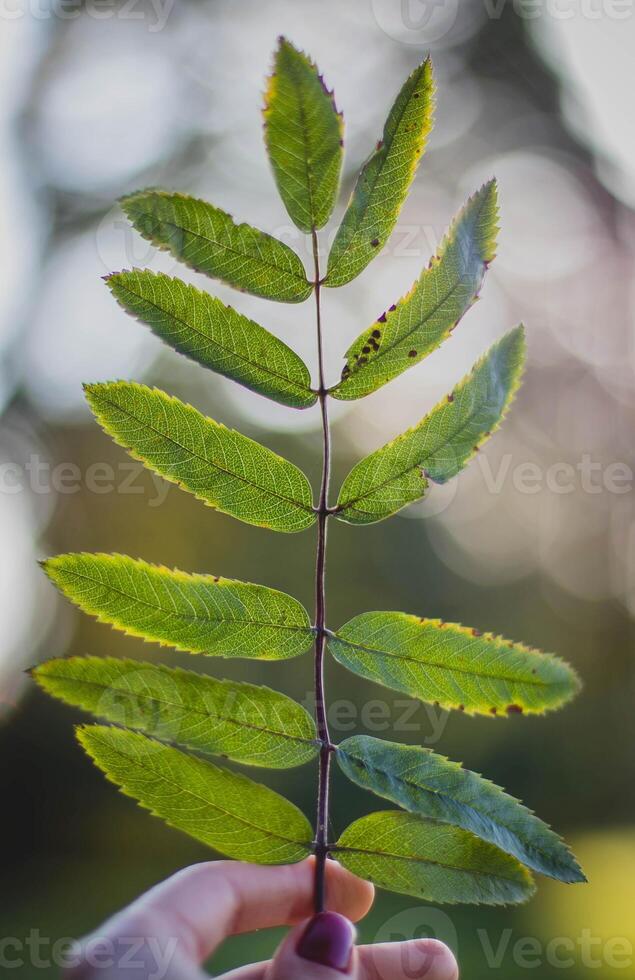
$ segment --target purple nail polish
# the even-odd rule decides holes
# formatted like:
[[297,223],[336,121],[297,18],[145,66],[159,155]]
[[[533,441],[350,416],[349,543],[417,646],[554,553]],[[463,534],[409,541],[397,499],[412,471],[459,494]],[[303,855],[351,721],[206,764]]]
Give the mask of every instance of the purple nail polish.
[[315,915],[309,922],[298,942],[297,953],[302,958],[346,973],[350,966],[352,953],[355,937],[355,930],[351,923],[343,916],[334,912],[324,912]]

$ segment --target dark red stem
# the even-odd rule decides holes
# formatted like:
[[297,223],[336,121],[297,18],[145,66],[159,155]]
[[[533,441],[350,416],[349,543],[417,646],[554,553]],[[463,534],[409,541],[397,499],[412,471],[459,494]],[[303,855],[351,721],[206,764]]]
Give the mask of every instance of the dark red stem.
[[315,708],[317,732],[320,743],[316,834],[314,848],[316,857],[314,895],[315,912],[323,912],[325,907],[325,872],[328,849],[330,763],[332,750],[328,725],[324,678],[324,660],[326,635],[325,568],[328,516],[328,491],[330,476],[330,434],[328,416],[328,397],[325,383],[321,310],[321,289],[317,233],[313,230],[312,235],[313,255],[314,261],[318,359],[318,395],[322,418],[323,440],[323,465],[320,492],[317,510],[318,532],[315,583]]

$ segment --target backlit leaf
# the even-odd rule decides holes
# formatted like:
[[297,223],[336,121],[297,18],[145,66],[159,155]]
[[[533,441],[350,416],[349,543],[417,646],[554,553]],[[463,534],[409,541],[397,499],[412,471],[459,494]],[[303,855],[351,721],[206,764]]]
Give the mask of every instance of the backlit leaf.
[[347,352],[341,382],[330,391],[333,397],[344,400],[360,398],[376,390],[430,354],[451,332],[464,314],[476,300],[487,265],[494,259],[497,227],[497,199],[495,182],[491,181],[472,197],[457,217],[435,256],[408,293],[387,311],[353,343]]
[[277,769],[283,769],[304,764],[317,754],[315,724],[303,707],[284,695],[265,687],[225,680],[141,661],[96,657],[73,657],[47,661],[33,670],[33,676],[44,690],[68,704],[81,708],[109,721],[206,754],[221,755],[238,762]]
[[208,575],[194,575],[153,565],[121,555],[71,553],[49,559],[43,563],[44,570],[61,591],[84,611],[128,634],[173,647],[182,651],[216,656],[267,659],[284,659],[300,655],[310,647],[313,637],[307,612],[296,599],[272,588]]
[[291,218],[300,229],[308,233],[325,225],[332,213],[338,190],[342,160],[343,121],[334,104],[333,93],[328,91],[313,62],[284,38],[280,38],[272,73],[268,80],[264,112],[266,144],[280,195]]
[[354,672],[370,680],[428,702],[438,703],[442,708],[463,710],[469,714],[525,713],[539,714],[560,707],[579,691],[579,681],[571,667],[558,658],[496,636],[442,621],[425,619],[399,612],[369,612],[357,616],[329,637],[329,647],[336,660]]
[[191,406],[159,390],[131,382],[112,382],[85,386],[87,400],[103,429],[134,457],[168,480],[181,486],[212,507],[246,522],[284,532],[300,531],[315,523],[311,487],[305,475],[294,465],[253,440],[206,417]]
[[535,891],[531,875],[515,858],[460,828],[445,825],[413,814],[396,811],[384,811],[370,814],[354,822],[342,834],[334,851],[339,862],[353,873],[391,891],[414,896],[436,903],[470,903],[496,905],[521,903],[527,900]]
[[584,876],[573,856],[562,840],[545,824],[519,802],[490,781],[427,748],[384,741],[364,734],[345,739],[337,748],[336,756],[340,766],[352,781],[411,812],[460,827],[495,845],[535,871],[566,882],[585,881]]
[[411,74],[404,84],[387,118],[382,137],[375,151],[363,167],[329,254],[325,286],[341,286],[355,278],[381,250],[393,230],[422,156],[431,127],[434,104],[434,86],[431,63],[429,58]]
[[357,464],[342,484],[337,504],[339,519],[355,524],[370,524],[390,516],[425,494],[429,480],[442,484],[458,473],[473,456],[480,446],[498,427],[505,415],[519,386],[524,362],[525,346],[523,328],[519,327],[502,337],[474,367],[471,373],[418,424]]
[[112,782],[119,786],[123,792],[174,827],[229,857],[264,864],[296,863],[308,855],[312,836],[311,826],[298,808],[266,786],[137,733],[107,726],[89,725],[77,728],[77,737],[87,753]]
[[198,363],[282,404],[292,407],[305,408],[315,403],[317,396],[312,390],[309,371],[299,356],[285,344],[257,323],[242,315],[216,298],[178,279],[146,270],[134,270],[115,273],[107,278],[108,286],[123,309],[149,326],[155,334],[175,349]]
[[247,224],[236,224],[230,215],[207,202],[180,194],[148,189],[123,198],[120,204],[137,231],[157,247],[169,251],[193,269],[214,277],[251,294],[283,302],[301,302],[309,296],[313,287],[307,280],[304,266],[296,253],[285,244]]

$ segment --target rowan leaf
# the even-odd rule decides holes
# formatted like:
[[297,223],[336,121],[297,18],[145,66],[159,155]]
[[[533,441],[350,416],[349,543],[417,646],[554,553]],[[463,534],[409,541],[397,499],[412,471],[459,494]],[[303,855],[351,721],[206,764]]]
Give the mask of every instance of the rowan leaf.
[[128,634],[171,646],[180,651],[225,657],[238,657],[274,660],[295,657],[307,651],[313,640],[308,613],[296,599],[272,588],[208,575],[189,574],[120,555],[72,553],[51,558],[43,563],[45,572],[64,594],[84,611]]
[[328,638],[329,648],[337,661],[358,675],[425,701],[437,703],[443,708],[488,715],[522,713],[539,714],[561,707],[578,692],[580,685],[574,670],[561,659],[487,633],[438,620],[425,619],[399,612],[368,612],[355,617]]
[[561,838],[522,804],[493,783],[428,748],[385,741],[365,735],[358,735],[347,739],[337,747],[336,756],[341,769],[353,782],[413,813],[459,827],[496,846],[535,871],[568,883],[586,880],[577,862]]
[[345,479],[338,498],[336,517],[351,524],[368,524],[385,519],[424,495],[430,481],[444,483],[459,472],[474,455],[480,446],[500,425],[519,387],[524,363],[525,345],[523,327],[518,327],[496,343],[449,395],[415,426],[358,463]]
[[402,87],[389,113],[382,136],[375,151],[363,167],[329,254],[325,285],[334,287],[344,285],[356,277],[381,250],[392,232],[424,151],[428,135],[431,129],[434,104],[434,85],[431,60],[427,60],[414,70]]
[[449,904],[466,903],[495,905],[514,904],[526,901],[535,891],[531,875],[516,859],[461,828],[445,825],[413,814],[396,811],[382,811],[370,814],[356,821],[345,830],[333,850],[339,862],[351,872],[393,892],[415,896],[432,902]]
[[32,675],[44,690],[68,704],[90,712],[103,719],[206,754],[223,756],[241,763],[276,769],[286,769],[304,764],[317,754],[315,723],[303,707],[284,695],[265,687],[204,676],[188,671],[139,661],[98,657],[73,657],[50,660],[33,669]]
[[241,290],[257,296],[282,302],[302,302],[310,295],[313,285],[307,281],[305,269],[298,255],[284,243],[246,223],[236,224],[229,214],[207,202],[181,194],[148,189],[125,197],[119,203],[137,231],[157,247],[168,251],[191,268],[221,280]]
[[210,506],[248,523],[285,532],[301,531],[315,522],[311,487],[305,475],[294,465],[253,440],[206,417],[191,406],[159,390],[135,383],[119,381],[85,386],[86,397],[97,419],[107,433],[134,457],[171,482],[176,483]]
[[268,79],[264,109],[265,139],[278,190],[290,217],[301,230],[308,233],[325,225],[333,210],[338,191],[342,161],[343,120],[334,103],[333,93],[328,91],[314,63],[282,36],[275,56],[273,72]]
[[101,725],[86,725],[77,728],[78,741],[107,778],[154,815],[163,818],[169,826],[182,831],[229,857],[264,864],[297,863],[310,853],[312,834],[311,826],[297,807],[264,785],[135,732]]
[[284,405],[297,408],[307,408],[315,403],[318,395],[312,390],[309,369],[294,351],[264,328],[223,303],[217,298],[177,279],[160,273],[134,269],[113,274],[106,279],[108,286],[122,308],[149,326],[156,335],[179,352],[206,367]]
[[340,383],[330,390],[331,396],[343,400],[356,399],[368,395],[422,360],[440,345],[448,336],[477,298],[487,266],[495,256],[498,211],[496,183],[492,180],[471,198],[455,220],[437,253],[408,293],[387,311],[351,345],[346,354],[346,361]]

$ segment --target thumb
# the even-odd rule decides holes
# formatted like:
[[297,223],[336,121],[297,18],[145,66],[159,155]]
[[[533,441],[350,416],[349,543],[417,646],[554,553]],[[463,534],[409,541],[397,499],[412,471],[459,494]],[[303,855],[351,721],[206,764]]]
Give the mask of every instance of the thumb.
[[345,977],[358,978],[357,953],[354,947],[356,932],[349,920],[336,912],[322,912],[307,920],[288,935],[279,948],[266,973],[266,980],[341,980]]

